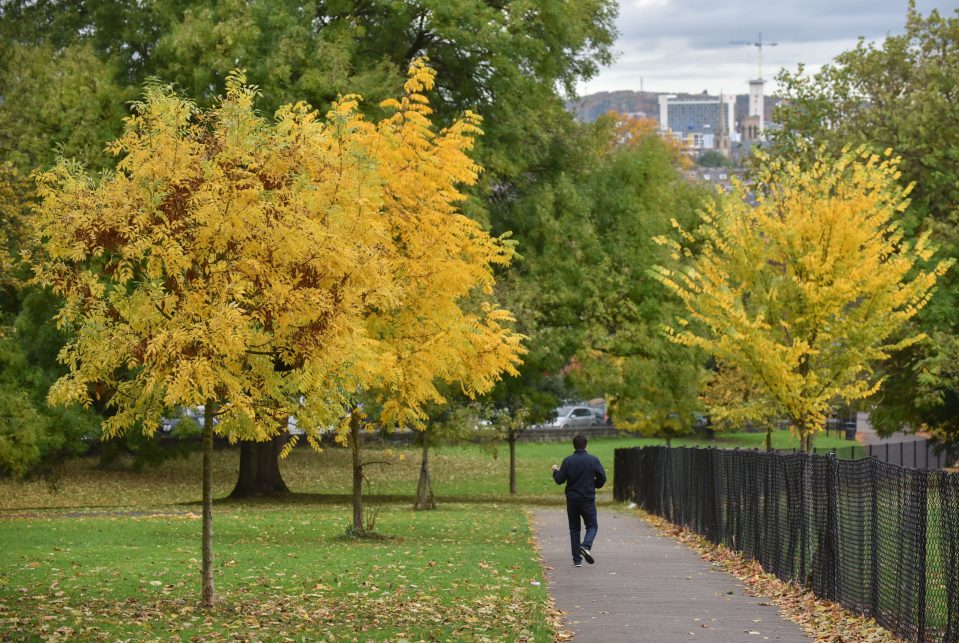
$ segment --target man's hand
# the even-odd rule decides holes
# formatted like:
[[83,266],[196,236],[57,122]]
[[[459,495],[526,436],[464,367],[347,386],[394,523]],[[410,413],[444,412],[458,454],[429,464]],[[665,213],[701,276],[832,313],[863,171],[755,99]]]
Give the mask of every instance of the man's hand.
[[552,467],[552,469],[554,472],[559,470],[559,466],[555,464],[553,464]]

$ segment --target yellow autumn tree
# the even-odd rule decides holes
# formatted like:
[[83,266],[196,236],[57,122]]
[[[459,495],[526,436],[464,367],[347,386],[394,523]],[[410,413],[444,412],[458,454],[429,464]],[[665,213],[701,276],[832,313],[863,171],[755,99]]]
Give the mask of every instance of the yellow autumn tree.
[[395,305],[368,309],[365,321],[369,336],[375,343],[375,357],[365,365],[370,369],[363,390],[355,400],[369,399],[363,410],[354,405],[349,426],[340,435],[353,448],[353,533],[365,531],[362,502],[363,463],[359,453],[361,428],[368,419],[383,427],[403,426],[425,429],[425,405],[446,403],[437,384],[457,385],[471,398],[490,390],[503,373],[515,374],[522,353],[521,336],[510,330],[511,315],[491,303],[495,267],[508,265],[513,255],[512,245],[491,236],[458,209],[465,196],[458,187],[474,184],[480,168],[467,156],[479,131],[480,117],[469,112],[449,127],[436,133],[430,119],[431,111],[426,93],[433,87],[436,73],[422,59],[411,64],[402,99],[385,101],[379,106],[394,113],[363,130],[384,196],[381,213],[393,241],[388,258],[394,271]]
[[690,169],[693,165],[692,159],[684,152],[684,144],[669,133],[660,134],[658,121],[652,118],[638,117],[611,110],[603,116],[610,120],[615,133],[617,145],[637,146],[643,143],[644,139],[651,136],[660,136],[670,154],[682,169]]
[[860,150],[847,150],[837,159],[828,158],[823,150],[812,150],[812,163],[762,157],[755,187],[738,184],[735,193],[707,205],[702,226],[693,232],[678,228],[675,236],[656,239],[670,247],[682,266],[678,269],[657,268],[658,278],[683,300],[685,312],[667,332],[673,341],[704,349],[773,406],[772,413],[788,420],[809,450],[813,434],[823,429],[830,404],[867,398],[879,388],[874,367],[893,352],[921,339],[904,331],[904,324],[926,304],[938,277],[948,268],[949,262],[930,263],[933,252],[925,236],[912,245],[905,241],[898,222],[908,205],[908,191],[897,184],[898,162],[888,149],[883,158]]
[[[70,370],[49,392],[52,403],[89,403],[101,395],[116,412],[103,426],[112,435],[135,428],[153,434],[165,409],[203,405],[203,606],[213,606],[211,448],[214,431],[235,439],[267,439],[285,429],[288,416],[295,415],[314,447],[319,429],[336,422],[356,403],[356,392],[386,387],[394,360],[381,358],[390,341],[388,318],[412,303],[411,281],[439,294],[454,277],[402,262],[411,245],[428,246],[435,230],[416,224],[420,204],[449,202],[465,165],[476,171],[466,155],[453,156],[454,142],[438,147],[429,182],[393,178],[379,157],[389,150],[415,168],[417,158],[429,155],[413,140],[392,140],[389,129],[367,121],[357,110],[357,96],[343,97],[324,118],[303,103],[281,107],[272,121],[256,114],[253,105],[257,93],[238,72],[228,79],[226,96],[204,111],[164,86],[149,86],[111,150],[121,157],[114,172],[93,180],[77,165],[64,161],[38,177],[37,234],[44,250],[34,258],[37,279],[65,297],[58,322],[73,335],[60,356]],[[448,212],[447,228],[459,230],[457,256],[509,258],[509,250]],[[512,336],[500,326],[507,314],[490,308],[476,317],[469,336],[454,339],[483,346],[503,340],[512,347]],[[417,389],[396,399],[388,418],[418,413],[417,405],[430,396]],[[468,149],[475,120],[469,116],[443,134]],[[447,376],[440,359],[432,376]],[[393,333],[414,336],[416,331],[403,327]],[[421,64],[411,71],[411,79],[424,74]],[[405,210],[394,212],[393,202],[408,204]],[[406,168],[397,162],[394,170],[405,177]],[[413,315],[403,318],[411,325],[420,321]],[[443,299],[438,295],[428,303],[439,306]],[[499,351],[510,364],[512,351]]]

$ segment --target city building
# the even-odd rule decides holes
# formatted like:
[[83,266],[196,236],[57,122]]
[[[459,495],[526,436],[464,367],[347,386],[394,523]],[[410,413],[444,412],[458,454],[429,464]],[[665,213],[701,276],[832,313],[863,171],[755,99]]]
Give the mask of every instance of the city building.
[[678,97],[674,95],[659,95],[659,125],[661,133],[671,136],[684,143],[687,151],[692,154],[697,154],[710,149],[718,150],[728,155],[731,144],[739,141],[739,135],[736,130],[734,116],[736,98],[732,95],[711,96],[705,95]]
[[720,167],[716,168],[695,167],[685,171],[684,174],[688,180],[696,183],[702,183],[715,186],[724,192],[728,193],[733,190],[733,179],[743,179],[743,171],[739,168]]

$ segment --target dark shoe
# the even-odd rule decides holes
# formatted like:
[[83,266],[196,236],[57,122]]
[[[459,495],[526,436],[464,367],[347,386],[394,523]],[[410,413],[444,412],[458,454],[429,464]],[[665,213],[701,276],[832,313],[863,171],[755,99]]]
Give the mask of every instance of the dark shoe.
[[594,558],[589,550],[589,549],[581,546],[580,551],[583,557],[587,563],[592,564],[595,562]]
[[582,563],[578,562],[574,562],[573,565],[573,567],[582,567]]

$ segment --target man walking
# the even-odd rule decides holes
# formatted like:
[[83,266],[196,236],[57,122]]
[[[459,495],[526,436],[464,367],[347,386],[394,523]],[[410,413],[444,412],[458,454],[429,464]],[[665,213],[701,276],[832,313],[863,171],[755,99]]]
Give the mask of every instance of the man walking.
[[[581,567],[583,558],[590,564],[595,563],[591,550],[598,526],[595,499],[595,489],[603,487],[606,481],[606,474],[598,458],[586,452],[587,438],[579,433],[573,439],[574,453],[564,459],[561,466],[552,465],[554,481],[558,484],[567,483],[565,489],[573,562],[574,567]],[[581,518],[586,528],[585,536],[580,542]]]

